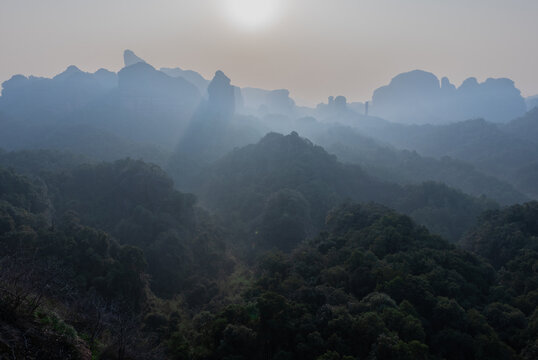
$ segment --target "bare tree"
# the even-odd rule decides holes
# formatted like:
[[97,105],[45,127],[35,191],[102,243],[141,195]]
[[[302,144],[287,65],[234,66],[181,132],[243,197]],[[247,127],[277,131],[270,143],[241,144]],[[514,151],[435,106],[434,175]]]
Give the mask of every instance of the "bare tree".
[[48,295],[60,296],[68,294],[73,290],[72,286],[70,286],[65,268],[57,261],[51,260],[38,260],[35,252],[29,254],[22,251],[19,251],[11,255],[6,255],[0,259],[0,301],[5,316],[13,316],[18,313],[25,315],[32,315],[40,306],[44,297]]

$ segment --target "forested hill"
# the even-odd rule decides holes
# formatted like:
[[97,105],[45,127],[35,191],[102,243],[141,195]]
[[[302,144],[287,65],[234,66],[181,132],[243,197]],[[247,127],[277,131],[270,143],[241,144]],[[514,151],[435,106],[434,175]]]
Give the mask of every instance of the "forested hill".
[[[484,195],[502,205],[511,205],[529,200],[512,185],[493,176],[485,174],[469,163],[447,156],[439,158],[421,155],[416,151],[400,150],[363,135],[351,127],[333,126],[314,137],[316,143],[320,144],[329,152],[336,155],[340,161],[357,164],[369,173],[387,181],[403,184],[409,184],[427,181],[438,181],[471,195],[478,196]],[[528,186],[521,189],[528,189]]]
[[[295,134],[287,136],[271,134],[258,144],[234,152],[220,164],[237,165],[221,180],[256,190],[256,183],[274,173],[266,182],[276,194],[262,192],[244,201],[264,204],[260,219],[248,212],[218,213],[219,220],[197,206],[194,196],[175,191],[171,180],[159,167],[130,159],[109,163],[78,165],[72,158],[53,160],[54,152],[36,156],[57,164],[57,169],[44,172],[28,153],[26,163],[18,164],[30,177],[0,168],[0,356],[21,358],[138,359],[350,359],[536,359],[538,330],[536,254],[535,203],[485,213],[463,244],[483,257],[457,247],[405,216],[378,204],[347,204],[328,209],[322,225],[314,225],[312,214],[321,214],[319,207],[328,205],[304,190],[316,185],[326,200],[339,201],[361,189],[355,179],[372,193],[360,193],[367,200],[375,190],[385,190],[397,195],[403,188],[370,178],[357,167],[343,165],[325,151]],[[436,209],[441,202],[466,209],[470,198],[434,183],[405,190],[409,208]],[[305,168],[276,166],[275,159],[294,164],[290,149],[301,157]],[[507,243],[518,238],[500,260],[491,256],[500,243]],[[264,242],[243,235],[245,225],[252,225]],[[245,251],[245,240],[252,240],[256,251]],[[302,225],[323,228],[321,233],[310,227],[308,240]],[[285,253],[264,251],[273,247],[284,249]],[[339,182],[331,182],[335,176],[349,177]],[[254,155],[259,148],[271,156]],[[245,174],[234,172],[245,164]],[[3,161],[9,162],[11,154],[4,154]],[[235,191],[232,185],[221,191]]]
[[[526,204],[517,205],[501,210],[488,211],[481,216],[477,225],[461,241],[463,247],[476,253],[481,255],[490,261],[497,269],[512,263],[517,263],[524,257],[534,257],[535,262],[538,249],[538,202],[524,203]],[[535,295],[538,296],[538,291]]]
[[[31,173],[40,175],[31,179],[0,168],[0,302],[0,320],[4,325],[0,342],[0,355],[7,349],[18,358],[60,358],[62,353],[71,358],[80,358],[81,354],[98,345],[96,336],[104,336],[111,346],[117,346],[117,341],[123,342],[123,346],[150,346],[136,337],[140,316],[149,314],[155,303],[180,296],[189,307],[208,303],[220,293],[219,283],[234,270],[235,261],[226,254],[225,232],[212,223],[210,216],[195,206],[194,195],[177,193],[170,178],[157,166],[129,159],[112,163],[71,166],[57,171],[41,172],[37,168]],[[42,348],[47,341],[57,342],[50,349]],[[22,346],[25,332],[30,345]],[[100,334],[105,327],[108,334]],[[100,346],[100,353],[108,350]]]
[[[311,235],[321,229],[327,212],[333,207],[345,201],[378,202],[406,213],[435,232],[455,241],[473,224],[475,219],[482,211],[496,207],[494,203],[483,198],[474,198],[441,184],[430,182],[419,185],[402,186],[382,181],[369,175],[358,166],[340,163],[334,156],[294,132],[286,136],[274,133],[267,134],[259,143],[236,150],[217,162],[201,175],[195,190],[206,207],[215,210],[230,221],[237,219],[244,223],[247,232],[264,242],[267,221],[280,223],[283,230],[293,228],[297,235],[289,240],[296,243],[306,235]],[[272,227],[271,232],[280,231]]]
[[184,194],[174,190],[172,180],[157,166],[129,159],[110,163],[78,166],[69,172],[48,177],[46,182],[54,200],[55,210],[59,214],[76,213],[82,223],[101,229],[112,235],[121,243],[135,246],[143,250],[148,264],[148,272],[151,276],[150,285],[152,290],[160,296],[168,297],[176,294],[194,281],[194,277],[218,277],[220,271],[226,272],[230,265],[221,259],[225,246],[221,239],[217,239],[215,235],[219,233],[203,210],[195,207],[195,197],[190,194]]
[[[387,359],[534,359],[537,353],[538,310],[518,308],[517,303],[496,298],[499,281],[498,275],[487,262],[430,234],[407,217],[382,207],[350,205],[339,208],[328,215],[328,231],[301,245],[290,255],[274,254],[266,256],[258,265],[255,280],[241,303],[232,305],[204,319],[204,323],[194,322],[194,326],[175,337],[175,346],[188,348],[193,358],[224,359],[315,359],[320,360]],[[514,294],[522,294],[516,282],[506,282],[503,289]],[[212,355],[204,358],[204,352]]]
[[388,143],[398,148],[417,151],[421,155],[440,158],[446,156],[471,164],[478,170],[501,180],[508,182],[529,197],[534,198],[538,192],[536,188],[537,181],[536,160],[538,156],[538,144],[532,134],[536,134],[538,126],[538,119],[536,111],[530,111],[529,113],[504,125],[494,124],[481,119],[473,119],[445,125],[407,125],[395,124],[378,119],[357,123],[358,130],[380,141]]

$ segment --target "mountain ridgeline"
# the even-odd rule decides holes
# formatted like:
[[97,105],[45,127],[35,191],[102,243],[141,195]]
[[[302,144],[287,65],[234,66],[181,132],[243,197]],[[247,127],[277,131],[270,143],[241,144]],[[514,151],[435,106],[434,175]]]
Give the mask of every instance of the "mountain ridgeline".
[[527,109],[525,101],[511,79],[487,79],[484,83],[479,83],[476,78],[468,78],[457,88],[445,77],[440,80],[433,74],[418,70],[409,72],[401,74],[393,78],[389,84],[375,90],[372,99],[372,114],[398,122],[407,123],[444,123],[465,120],[478,117],[494,122],[507,122],[525,113]]
[[[330,155],[322,148],[301,137],[296,133],[285,136],[271,132],[258,143],[235,151],[218,161],[204,172],[196,190],[202,202],[222,213],[226,217],[236,217],[253,226],[251,233],[264,237],[264,233],[257,230],[257,226],[264,227],[263,221],[271,212],[287,218],[280,219],[283,229],[289,228],[292,222],[297,221],[296,226],[304,229],[294,242],[300,241],[306,234],[313,235],[307,229],[319,231],[323,225],[328,211],[335,206],[346,201],[357,202],[377,202],[409,214],[419,222],[423,223],[446,237],[455,241],[466,231],[480,213],[496,206],[493,202],[472,197],[439,183],[430,182],[419,185],[402,186],[382,181],[368,174],[358,166],[340,163],[334,155]],[[297,201],[297,209],[292,213],[270,207]]]
[[396,76],[388,85],[375,90],[370,103],[348,102],[344,96],[333,96],[315,108],[298,106],[287,90],[238,87],[222,70],[210,78],[180,67],[158,69],[130,50],[124,51],[124,68],[117,73],[102,69],[90,74],[72,66],[52,79],[18,75],[3,83],[0,99],[0,358],[54,359],[303,360],[419,359],[438,360],[483,359],[530,360],[538,357],[538,112],[509,79],[467,80],[459,87],[422,70]]

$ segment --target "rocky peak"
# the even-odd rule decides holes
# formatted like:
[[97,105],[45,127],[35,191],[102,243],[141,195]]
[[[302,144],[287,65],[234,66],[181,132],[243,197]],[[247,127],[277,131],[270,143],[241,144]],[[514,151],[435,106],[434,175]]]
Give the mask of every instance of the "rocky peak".
[[146,63],[143,59],[139,57],[132,51],[128,49],[126,50],[125,50],[123,55],[124,59],[124,63],[125,67],[126,67],[142,62],[142,63]]
[[209,97],[208,108],[210,112],[225,116],[231,116],[235,111],[235,88],[231,84],[231,80],[220,70],[216,72],[216,73],[213,79],[208,86],[208,93]]

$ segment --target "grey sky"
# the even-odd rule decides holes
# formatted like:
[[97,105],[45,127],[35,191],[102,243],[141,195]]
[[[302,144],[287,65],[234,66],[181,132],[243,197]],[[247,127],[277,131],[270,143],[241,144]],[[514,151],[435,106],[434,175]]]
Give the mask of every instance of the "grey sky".
[[208,78],[218,69],[223,70],[236,85],[269,88],[288,88],[299,103],[312,104],[325,100],[328,95],[345,95],[350,100],[368,100],[374,89],[387,83],[398,73],[415,69],[431,71],[440,77],[447,76],[458,85],[465,77],[474,76],[481,80],[490,77],[511,77],[526,96],[538,94],[538,47],[535,42],[538,31],[538,0],[284,0],[284,5],[273,24],[253,30],[242,28],[233,22],[225,10],[227,0],[0,0],[0,82],[16,73],[51,76],[74,64],[87,71],[94,71],[101,67],[116,71],[122,67],[122,51],[128,47],[155,66],[177,66],[198,71]]

